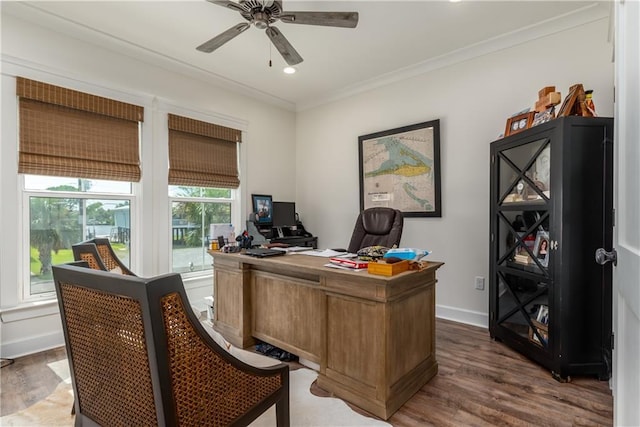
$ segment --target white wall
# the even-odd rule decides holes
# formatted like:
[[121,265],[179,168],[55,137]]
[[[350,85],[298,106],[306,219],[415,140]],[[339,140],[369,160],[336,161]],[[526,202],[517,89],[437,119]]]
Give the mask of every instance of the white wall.
[[585,89],[593,89],[596,108],[601,116],[613,116],[613,81],[612,46],[607,40],[608,22],[604,19],[593,23],[432,71],[416,77],[299,113],[297,119],[297,176],[296,203],[306,228],[318,236],[320,247],[344,247],[348,244],[359,209],[358,136],[440,118],[441,134],[442,193],[442,218],[406,218],[401,246],[432,249],[431,259],[446,262],[438,273],[437,297],[438,315],[484,326],[488,326],[488,287],[483,291],[474,290],[474,276],[489,277],[489,144],[504,132],[506,119],[514,113],[534,105],[539,88],[554,85],[565,96],[570,85],[583,82]]
[[[218,123],[243,129],[241,177],[243,189],[243,206],[239,228],[245,228],[246,213],[250,211],[251,193],[266,193],[283,200],[293,200],[295,196],[295,170],[291,167],[295,159],[295,113],[230,91],[201,79],[196,79],[145,63],[138,59],[86,43],[35,25],[14,17],[2,14],[2,130],[0,170],[4,173],[0,189],[3,210],[0,216],[0,267],[1,347],[2,357],[14,357],[63,344],[56,301],[25,305],[19,299],[19,255],[15,243],[19,238],[19,208],[16,154],[17,140],[15,86],[14,76],[18,75],[139,104],[145,107],[142,153],[143,180],[166,182],[166,173],[149,170],[149,163],[167,156],[153,148],[166,143],[164,110],[196,115],[194,118],[211,117]],[[166,228],[168,212],[166,185],[145,186],[139,220],[141,231],[139,253],[142,276],[168,271],[169,244],[158,231]],[[184,283],[193,301],[212,293],[212,278]]]
[[[25,76],[57,84],[67,81],[102,87],[142,99],[151,110],[156,98],[165,106],[169,104],[243,125],[245,132],[243,174],[245,213],[250,210],[250,193],[272,194],[278,200],[295,200],[306,228],[319,237],[321,247],[347,246],[359,208],[358,155],[357,137],[365,134],[434,119],[441,120],[443,218],[406,218],[402,246],[427,248],[433,251],[432,259],[446,262],[440,271],[437,292],[438,315],[486,326],[488,307],[487,292],[473,289],[473,276],[488,277],[489,189],[489,143],[502,133],[508,115],[533,105],[540,87],[555,85],[564,95],[571,84],[580,83],[593,90],[596,106],[601,115],[613,115],[613,82],[612,47],[607,41],[607,21],[602,20],[508,49],[504,49],[329,104],[296,114],[207,83],[32,25],[17,18],[2,15],[3,84],[2,89],[2,146],[0,199],[4,202],[0,219],[0,305],[2,309],[2,356],[13,357],[62,343],[56,306],[51,304],[24,310],[6,309],[18,305],[18,263],[14,243],[19,235],[15,222],[16,214],[8,206],[16,204],[15,157],[15,134],[15,114],[5,110],[16,101],[5,82],[12,79],[7,62],[17,63]],[[197,298],[208,291],[207,283],[190,291]],[[153,212],[153,193],[145,198],[146,212]],[[152,133],[154,113],[145,124],[148,134]],[[146,229],[153,230],[156,225],[145,224]],[[145,246],[145,252],[154,244],[150,241]]]

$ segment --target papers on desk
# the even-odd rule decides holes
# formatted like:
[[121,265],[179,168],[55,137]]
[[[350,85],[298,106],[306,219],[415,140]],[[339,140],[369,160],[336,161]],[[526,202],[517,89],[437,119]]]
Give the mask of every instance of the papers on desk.
[[325,257],[327,258],[347,255],[348,254],[344,252],[340,252],[329,249],[325,249],[323,250],[314,250],[303,252],[304,255],[316,256],[321,257]]
[[273,247],[272,249],[280,250],[288,254],[299,253],[303,253],[307,254],[310,251],[314,251],[314,249],[310,247],[295,246],[291,246],[289,247]]

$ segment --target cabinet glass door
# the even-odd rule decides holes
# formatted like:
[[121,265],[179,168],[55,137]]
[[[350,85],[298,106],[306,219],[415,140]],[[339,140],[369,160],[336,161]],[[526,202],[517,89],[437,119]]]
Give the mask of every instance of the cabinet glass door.
[[548,348],[549,302],[549,292],[550,278],[549,272],[550,254],[549,218],[550,212],[550,147],[548,139],[543,139],[501,151],[497,154],[498,180],[498,197],[495,222],[496,271],[498,287],[498,295],[496,319],[499,325],[544,348]]

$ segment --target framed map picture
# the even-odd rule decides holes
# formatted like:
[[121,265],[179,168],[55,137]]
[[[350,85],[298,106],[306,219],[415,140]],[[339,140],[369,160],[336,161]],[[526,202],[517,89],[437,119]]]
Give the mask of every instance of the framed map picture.
[[360,206],[361,210],[379,206],[389,207],[400,210],[405,217],[441,217],[440,144],[439,119],[366,135],[359,137]]

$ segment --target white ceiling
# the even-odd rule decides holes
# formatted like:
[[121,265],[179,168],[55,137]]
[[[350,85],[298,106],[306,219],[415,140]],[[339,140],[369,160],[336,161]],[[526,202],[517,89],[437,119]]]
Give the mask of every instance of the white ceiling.
[[212,37],[245,20],[236,12],[201,0],[197,1],[80,1],[2,2],[2,11],[88,42],[165,67],[171,67],[185,73],[274,103],[287,108],[301,110],[334,99],[484,53],[504,48],[606,16],[610,13],[608,2],[568,1],[463,1],[456,3],[445,1],[305,1],[283,0],[284,11],[359,11],[359,25],[354,29],[289,24],[280,22],[275,24],[304,59],[295,75],[285,75],[282,70],[286,64],[262,30],[252,27],[212,53],[202,53],[194,48]]

